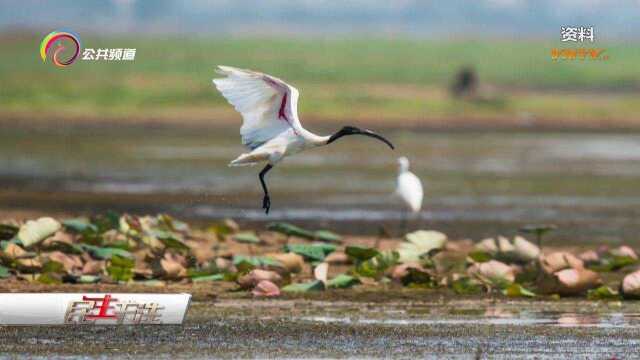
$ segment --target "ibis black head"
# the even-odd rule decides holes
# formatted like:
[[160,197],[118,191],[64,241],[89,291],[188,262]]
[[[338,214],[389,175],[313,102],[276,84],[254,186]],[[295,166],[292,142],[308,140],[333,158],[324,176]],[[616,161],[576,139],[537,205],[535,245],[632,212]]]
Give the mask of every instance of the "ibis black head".
[[329,140],[326,142],[329,144],[340,138],[344,136],[353,135],[361,135],[371,137],[379,140],[383,142],[388,145],[391,149],[395,149],[394,148],[393,144],[388,140],[382,136],[370,130],[366,129],[360,129],[356,127],[350,126],[345,126],[334,134],[330,136]]

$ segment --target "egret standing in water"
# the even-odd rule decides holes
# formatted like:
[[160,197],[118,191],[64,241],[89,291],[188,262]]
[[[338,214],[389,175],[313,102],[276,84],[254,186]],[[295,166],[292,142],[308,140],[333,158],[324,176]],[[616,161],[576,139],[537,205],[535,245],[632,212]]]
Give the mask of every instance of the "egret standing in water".
[[416,175],[409,171],[409,160],[405,157],[401,157],[397,160],[399,169],[397,181],[397,187],[395,193],[401,200],[405,206],[406,210],[402,220],[401,228],[403,235],[406,231],[407,221],[409,216],[415,217],[419,214],[422,207],[423,195],[423,189],[421,181]]
[[375,138],[383,142],[393,149],[393,145],[386,139],[370,130],[362,129],[347,125],[332,135],[326,136],[320,136],[312,133],[303,128],[298,118],[297,105],[299,93],[296,88],[275,77],[257,72],[225,66],[219,66],[217,72],[225,77],[212,80],[215,86],[235,109],[243,116],[243,123],[240,130],[243,144],[251,150],[230,162],[229,166],[254,165],[263,162],[267,163],[259,174],[259,178],[264,192],[262,207],[268,215],[271,203],[264,177],[271,169],[285,157],[308,149],[330,144],[341,137],[351,135],[362,135]]

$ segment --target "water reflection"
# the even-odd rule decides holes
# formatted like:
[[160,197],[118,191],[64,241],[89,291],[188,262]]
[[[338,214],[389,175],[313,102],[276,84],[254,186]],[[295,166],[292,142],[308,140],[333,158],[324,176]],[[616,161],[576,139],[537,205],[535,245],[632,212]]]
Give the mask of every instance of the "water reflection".
[[[286,220],[314,222],[313,226],[325,226],[331,223],[397,221],[403,208],[389,197],[395,185],[395,156],[404,155],[412,159],[412,170],[425,182],[426,194],[422,223],[448,226],[466,237],[470,232],[460,230],[460,224],[479,227],[481,233],[494,235],[500,229],[512,230],[523,222],[555,222],[576,241],[604,236],[626,237],[639,231],[640,201],[640,141],[636,134],[455,132],[387,131],[399,149],[395,152],[377,152],[372,156],[370,143],[356,141],[339,144],[285,160],[270,176],[273,207],[269,219],[260,211],[261,191],[255,168],[228,168],[227,162],[245,150],[240,144],[236,129],[197,131],[170,129],[110,131],[69,130],[64,132],[5,130],[0,135],[0,189],[8,196],[3,203],[50,212],[52,208],[69,213],[83,208],[98,212],[108,209],[147,212],[167,211],[188,219],[217,219],[225,216],[248,221]],[[66,202],[43,203],[41,193],[56,194]]]
[[640,324],[640,313],[636,312],[609,311],[605,305],[584,313],[545,310],[544,306],[534,303],[527,303],[518,307],[495,305],[474,309],[464,310],[446,307],[435,307],[431,306],[431,310],[426,312],[412,307],[401,309],[391,307],[375,310],[362,309],[350,311],[338,310],[339,314],[333,314],[331,308],[323,314],[315,314],[313,309],[309,310],[309,314],[303,314],[293,317],[294,320],[307,321],[321,323],[332,323],[370,325],[386,325],[401,326],[432,325],[455,326],[465,325],[474,326],[543,326],[573,328],[637,328]]

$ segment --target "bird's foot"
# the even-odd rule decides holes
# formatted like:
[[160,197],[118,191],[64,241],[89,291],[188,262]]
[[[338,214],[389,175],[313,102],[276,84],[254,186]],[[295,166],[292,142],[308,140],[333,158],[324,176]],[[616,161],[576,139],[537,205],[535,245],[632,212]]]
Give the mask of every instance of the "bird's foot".
[[265,211],[266,215],[267,214],[269,213],[270,205],[271,205],[270,201],[270,197],[267,195],[265,195],[263,199],[263,203],[262,207]]

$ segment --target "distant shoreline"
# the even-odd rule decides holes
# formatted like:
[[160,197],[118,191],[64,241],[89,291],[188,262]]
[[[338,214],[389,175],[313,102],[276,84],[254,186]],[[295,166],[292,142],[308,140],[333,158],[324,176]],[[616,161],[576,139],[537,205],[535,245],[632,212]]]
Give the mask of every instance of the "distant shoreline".
[[[309,117],[302,120],[307,127],[328,130],[347,124],[374,127],[381,129],[398,129],[423,131],[464,132],[500,131],[509,132],[600,132],[614,133],[623,132],[640,132],[640,119],[624,118],[613,118],[591,119],[565,117],[543,117],[528,121],[523,121],[509,117],[478,117],[470,116],[445,118],[433,117],[399,119],[373,118],[323,118]],[[27,130],[34,129],[44,130],[51,129],[61,130],[104,129],[173,129],[185,132],[235,127],[239,128],[241,121],[240,115],[233,113],[220,113],[214,112],[210,114],[185,112],[183,116],[177,116],[170,114],[151,116],[138,115],[130,116],[98,116],[63,113],[45,114],[38,112],[12,112],[0,111],[0,127],[8,127]]]

